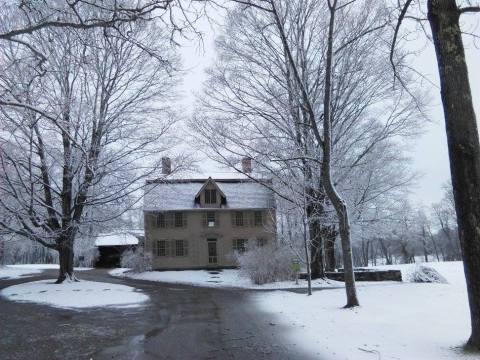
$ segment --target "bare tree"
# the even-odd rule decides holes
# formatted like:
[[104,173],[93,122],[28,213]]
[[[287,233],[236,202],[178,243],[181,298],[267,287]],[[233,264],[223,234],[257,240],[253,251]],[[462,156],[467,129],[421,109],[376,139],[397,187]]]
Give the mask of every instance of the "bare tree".
[[440,202],[432,206],[433,210],[433,215],[436,221],[437,227],[440,227],[440,232],[444,240],[443,252],[444,256],[444,260],[450,261],[455,260],[462,260],[462,254],[460,242],[458,235],[457,223],[457,219],[453,197],[453,193],[451,183],[447,183],[444,187],[444,196]]
[[[358,16],[363,11],[347,11],[347,6],[338,8],[339,26],[332,29],[332,63],[327,68],[328,32],[330,11],[327,2],[305,1],[286,2],[278,1],[248,2],[230,12],[225,35],[216,43],[220,52],[218,67],[211,70],[206,92],[192,125],[197,135],[196,139],[208,146],[207,154],[220,162],[239,170],[238,159],[244,156],[254,158],[261,174],[275,178],[280,185],[296,181],[298,195],[303,194],[301,178],[306,177],[307,194],[313,209],[309,217],[310,226],[318,220],[327,229],[331,229],[332,221],[331,211],[333,202],[326,193],[326,174],[331,170],[335,184],[356,201],[351,203],[360,213],[383,194],[412,180],[408,175],[405,179],[402,172],[395,174],[379,161],[373,166],[376,157],[387,148],[395,149],[394,138],[412,133],[418,111],[399,89],[392,89],[387,59],[382,63],[371,50],[373,43],[381,47],[384,40],[377,33],[384,25],[381,6],[367,16]],[[328,129],[330,164],[326,170],[324,133]],[[325,127],[325,93],[332,92],[327,101],[329,105],[330,127]],[[347,246],[344,253],[347,272],[352,272],[350,251]],[[327,86],[325,69],[329,68],[334,86]],[[298,177],[291,177],[290,168],[300,169]],[[353,273],[347,279],[348,288],[353,289]],[[359,177],[365,181],[354,183],[355,175],[371,174]],[[350,305],[357,302],[350,289]],[[393,163],[401,157],[384,157]],[[349,230],[343,232],[345,246]],[[345,225],[345,216],[339,211]]]
[[[160,61],[145,50],[107,30],[91,29],[87,30],[48,28],[36,31],[33,37],[41,52],[47,54],[48,65],[40,72],[33,55],[14,43],[3,49],[0,101],[2,105],[1,112],[0,188],[5,197],[0,198],[0,206],[4,215],[0,220],[0,227],[7,231],[27,238],[59,252],[60,266],[58,282],[73,278],[74,243],[80,227],[87,221],[85,214],[87,208],[120,203],[141,189],[144,178],[156,172],[160,165],[159,153],[169,148],[168,132],[175,122],[174,114],[167,105],[174,95],[175,73],[175,54],[171,51],[168,35],[154,23],[139,22],[127,24],[132,38],[163,54],[165,61]],[[127,202],[122,206],[94,221],[106,221],[119,215],[132,204]]]
[[[470,86],[460,23],[460,17],[465,14],[480,13],[480,6],[478,2],[467,0],[460,6],[456,0],[426,0],[427,15],[435,48],[440,79],[441,96],[444,112],[454,198],[458,224],[458,231],[462,250],[470,309],[472,332],[467,345],[472,348],[480,351],[480,285],[480,235],[478,231],[478,225],[480,217],[480,145],[475,114]],[[413,0],[407,0],[401,8],[396,28],[396,32],[392,46],[392,54],[401,25],[406,17]]]
[[41,1],[23,1],[5,3],[1,10],[2,22],[0,33],[0,40],[12,41],[27,47],[31,50],[35,50],[34,42],[30,42],[28,37],[38,31],[48,28],[90,29],[99,28],[113,30],[124,36],[129,36],[124,25],[138,21],[148,21],[155,20],[167,25],[171,35],[175,32],[181,32],[186,29],[195,30],[193,24],[205,8],[207,1],[200,5],[188,0],[152,0],[144,1],[112,0],[78,0],[74,1],[62,0],[45,0]]

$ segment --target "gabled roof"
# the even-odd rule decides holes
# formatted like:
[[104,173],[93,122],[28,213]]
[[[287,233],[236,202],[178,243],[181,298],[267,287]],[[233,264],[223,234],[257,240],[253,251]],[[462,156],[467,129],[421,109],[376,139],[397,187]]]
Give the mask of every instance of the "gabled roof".
[[195,196],[195,198],[198,198],[202,192],[209,184],[213,184],[215,188],[216,188],[222,197],[226,198],[225,194],[223,192],[216,183],[211,177],[209,177],[204,184],[200,189]]
[[[179,179],[175,180],[159,180],[147,181],[145,189],[144,204],[143,211],[160,211],[191,210],[200,209],[200,206],[194,201],[197,195],[205,185],[209,179]],[[265,186],[253,180],[247,179],[215,179],[214,181],[219,190],[221,191],[227,200],[225,205],[222,205],[221,209],[267,209],[274,208],[274,195],[272,191]]]

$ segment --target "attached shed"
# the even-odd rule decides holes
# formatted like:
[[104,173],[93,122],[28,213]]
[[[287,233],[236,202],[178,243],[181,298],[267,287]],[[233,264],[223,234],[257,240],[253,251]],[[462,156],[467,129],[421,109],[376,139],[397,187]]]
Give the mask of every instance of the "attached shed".
[[96,237],[95,244],[99,251],[99,256],[95,266],[107,268],[120,267],[121,257],[124,251],[130,249],[134,249],[143,244],[144,235],[142,230],[142,232],[135,230],[131,231],[124,231],[100,234]]

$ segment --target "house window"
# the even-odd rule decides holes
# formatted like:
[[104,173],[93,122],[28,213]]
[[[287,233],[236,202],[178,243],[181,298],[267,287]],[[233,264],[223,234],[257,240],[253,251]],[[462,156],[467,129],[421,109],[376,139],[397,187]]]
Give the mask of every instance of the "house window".
[[182,257],[187,256],[188,252],[188,245],[187,241],[181,240],[175,240],[175,256],[180,257]]
[[181,212],[175,212],[174,215],[174,223],[175,227],[183,227],[184,225],[184,214]]
[[165,213],[161,213],[157,214],[156,224],[158,228],[186,227],[186,219],[187,221],[185,214],[182,212],[167,212]]
[[244,226],[244,215],[242,211],[236,211],[235,213],[234,222],[235,226]]
[[157,241],[157,256],[159,256],[164,257],[169,256],[170,242],[167,240],[161,240]]
[[240,252],[238,253],[243,253],[247,250],[247,246],[248,240],[244,239],[234,239],[233,242],[233,251]]
[[188,256],[188,241],[184,240],[157,240],[157,247],[156,252],[157,256],[162,257],[183,257]]
[[262,211],[255,211],[254,214],[254,225],[257,226],[262,226],[263,224],[263,215]]
[[216,225],[216,213],[213,211],[208,211],[206,214],[206,223],[207,227],[215,227]]
[[216,190],[214,189],[206,189],[205,192],[205,204],[216,204],[217,200]]
[[165,228],[166,226],[166,217],[164,213],[159,213],[158,215],[157,213],[156,223],[158,228]]
[[267,244],[267,240],[263,238],[258,238],[257,241],[257,246],[262,247],[266,245]]

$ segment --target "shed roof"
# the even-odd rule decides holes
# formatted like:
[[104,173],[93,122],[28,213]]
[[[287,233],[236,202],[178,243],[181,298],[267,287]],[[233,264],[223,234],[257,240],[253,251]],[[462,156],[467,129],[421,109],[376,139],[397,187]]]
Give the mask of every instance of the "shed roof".
[[[178,180],[168,180],[148,181],[145,189],[144,204],[144,211],[159,211],[188,210],[199,209],[199,205],[195,203],[195,197],[208,179],[180,179]],[[253,180],[241,179],[215,179],[214,181],[220,190],[225,194],[226,200],[226,205],[221,206],[225,209],[268,209],[274,207],[274,196],[272,191],[265,186]]]
[[119,246],[138,245],[139,241],[138,237],[130,232],[126,231],[116,232],[100,234],[96,237],[95,246]]

